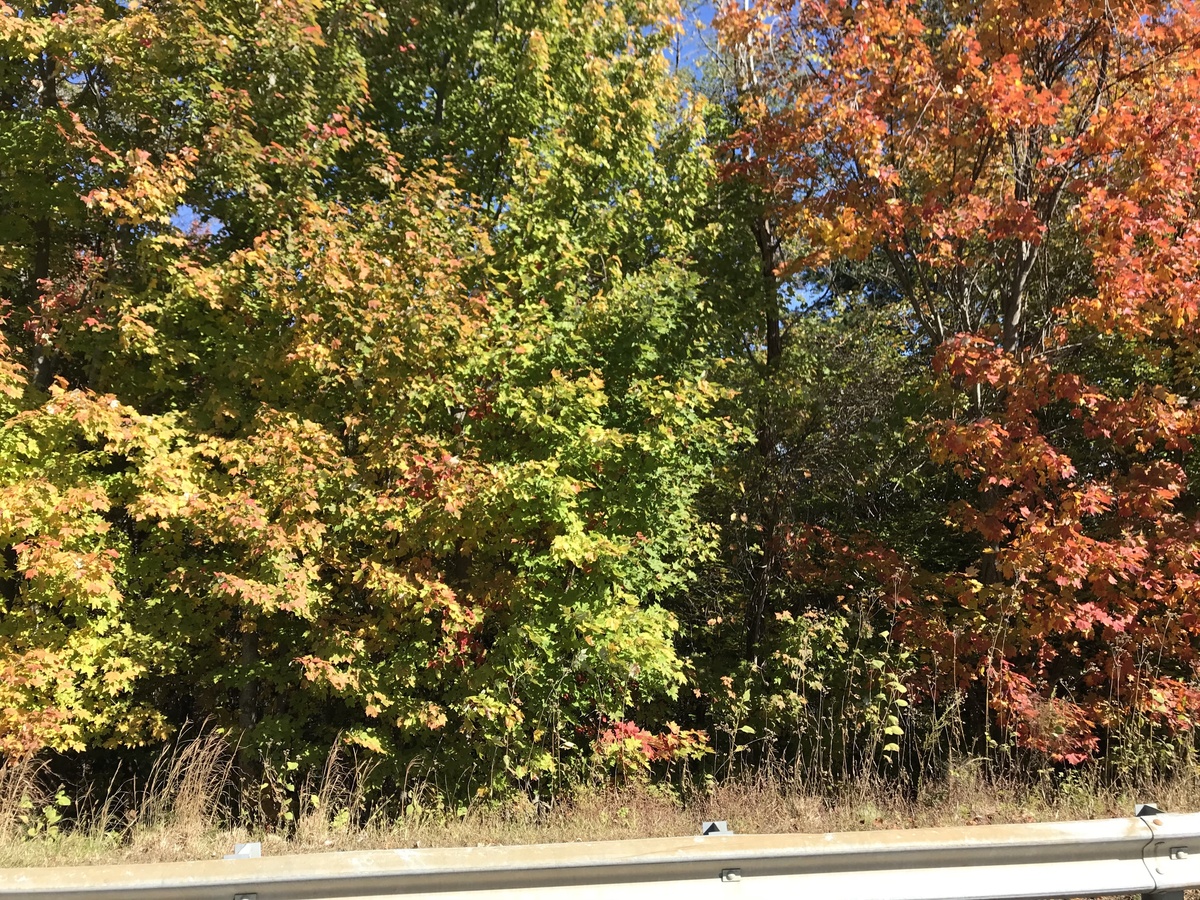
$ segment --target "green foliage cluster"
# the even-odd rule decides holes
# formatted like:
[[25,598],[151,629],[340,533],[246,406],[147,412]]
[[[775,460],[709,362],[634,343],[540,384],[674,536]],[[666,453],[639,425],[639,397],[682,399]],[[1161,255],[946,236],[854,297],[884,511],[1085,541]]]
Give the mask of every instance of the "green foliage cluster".
[[713,410],[729,393],[715,381],[707,349],[716,325],[690,261],[694,217],[714,177],[702,126],[661,56],[674,26],[655,5],[578,3],[500,6],[215,2],[0,6],[4,98],[4,295],[3,588],[0,739],[10,754],[157,742],[189,719],[241,732],[246,747],[288,747],[300,759],[340,738],[403,765],[420,755],[485,792],[582,771],[598,730],[638,702],[675,697],[685,678],[666,601],[687,590],[715,535],[695,514],[695,496],[735,429]]

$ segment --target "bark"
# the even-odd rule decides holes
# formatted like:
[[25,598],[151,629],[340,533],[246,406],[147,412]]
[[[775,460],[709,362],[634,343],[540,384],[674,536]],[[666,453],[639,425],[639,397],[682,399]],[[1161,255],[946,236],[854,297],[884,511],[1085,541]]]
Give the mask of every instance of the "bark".
[[762,495],[760,544],[761,556],[747,598],[745,659],[756,662],[770,619],[773,614],[771,595],[780,573],[780,560],[778,550],[779,515],[774,476],[779,463],[771,385],[778,370],[782,355],[778,280],[775,273],[779,263],[779,248],[770,220],[765,215],[754,224],[754,233],[760,254],[761,284],[764,306],[766,342],[766,363],[762,371],[763,381],[756,432],[756,445],[761,461],[763,475],[760,485]]
[[[27,288],[29,308],[38,308],[43,282],[50,276],[53,240],[52,223],[48,214],[42,214],[33,222],[33,261]],[[59,362],[59,354],[52,347],[42,344],[33,347],[29,367],[34,385],[41,391],[46,391],[52,382]],[[40,74],[41,78],[38,105],[44,115],[59,106],[56,66],[52,58],[43,57]],[[44,178],[48,186],[53,184],[54,173],[48,166],[44,172]]]
[[243,681],[239,694],[239,726],[244,731],[251,730],[259,719],[259,685],[257,677],[251,674],[259,659],[259,641],[257,631],[243,631],[240,638],[240,652],[243,671]]

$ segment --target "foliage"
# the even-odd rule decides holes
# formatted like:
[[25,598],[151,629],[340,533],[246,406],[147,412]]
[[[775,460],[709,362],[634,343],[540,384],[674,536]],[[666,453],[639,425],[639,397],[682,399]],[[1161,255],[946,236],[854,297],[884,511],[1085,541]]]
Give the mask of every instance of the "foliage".
[[630,721],[618,721],[600,732],[595,742],[595,760],[598,767],[612,772],[615,779],[625,781],[649,774],[652,764],[683,762],[702,759],[713,752],[709,746],[708,735],[702,731],[682,729],[675,722],[668,722],[660,734],[653,734]]
[[941,395],[926,422],[931,458],[962,478],[962,494],[945,509],[966,554],[916,552],[902,566],[919,572],[894,594],[899,633],[923,657],[929,693],[979,689],[1000,726],[1011,730],[1020,745],[1072,763],[1088,757],[1131,716],[1172,731],[1188,731],[1195,722],[1195,506],[1187,478],[1193,463],[1192,354],[1196,324],[1190,259],[1194,246],[1197,17],[1189,5],[1128,4],[1099,16],[1089,4],[957,4],[785,0],[725,11],[722,28],[729,45],[765,49],[759,82],[743,99],[747,125],[732,143],[728,169],[762,185],[799,248],[796,265],[861,272],[866,296],[901,296],[913,319],[917,353],[937,350],[933,365]]
[[913,766],[913,746],[943,746],[945,715],[964,745],[1012,747],[1065,765],[1188,741],[1200,714],[1196,398],[1200,19],[1192,6],[771,0],[728,6],[716,20],[722,48],[689,90],[666,56],[682,25],[671,0],[519,0],[493,5],[444,0],[178,0],[0,2],[0,753],[11,760],[61,750],[64,767],[111,766],[201,720],[236,740],[262,800],[306,814],[302,786],[337,741],[372,758],[379,780],[433,772],[448,803],[522,788],[538,794],[596,774],[669,777],[697,761],[727,772],[783,761],[818,778]]
[[[412,71],[383,66],[379,45],[439,20],[353,2],[212,3],[0,6],[7,108],[0,140],[39,159],[3,188],[4,412],[0,540],[5,550],[0,736],[8,753],[139,745],[197,719],[243,733],[242,746],[288,748],[294,760],[325,752],[336,736],[388,758],[397,770],[423,752],[485,791],[588,766],[589,734],[642,698],[671,698],[683,679],[663,598],[685,589],[711,540],[692,503],[709,458],[725,444],[727,427],[709,411],[723,392],[706,377],[705,320],[682,231],[648,246],[665,213],[684,219],[707,182],[708,160],[660,55],[663,13],[531,7],[547,28],[515,65],[558,59],[562,91],[535,70],[507,100],[527,104],[516,135],[463,130],[454,158],[416,132],[424,107],[398,93]],[[515,44],[492,60],[455,56],[453,78],[490,84]],[[488,199],[475,165],[498,163],[505,194]],[[598,94],[611,104],[610,133],[595,134],[597,108],[579,105]],[[570,192],[560,176],[586,156],[593,174]],[[458,95],[446,108],[476,119],[475,96]],[[517,18],[489,23],[523,46]],[[412,34],[436,54],[435,33]]]

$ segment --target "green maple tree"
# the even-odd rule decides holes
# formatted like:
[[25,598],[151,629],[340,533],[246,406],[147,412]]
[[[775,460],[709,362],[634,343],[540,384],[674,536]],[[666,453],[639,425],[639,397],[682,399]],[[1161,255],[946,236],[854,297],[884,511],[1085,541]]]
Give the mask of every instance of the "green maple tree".
[[[663,599],[685,589],[712,536],[693,514],[693,496],[729,428],[709,412],[721,392],[706,378],[706,314],[688,263],[690,215],[712,171],[697,118],[680,114],[680,95],[659,52],[669,30],[667,9],[536,8],[489,15],[463,46],[450,12],[296,0],[292,2],[0,7],[7,112],[0,141],[41,162],[2,189],[5,416],[1,544],[5,546],[1,727],[6,751],[139,745],[199,717],[245,734],[246,745],[319,750],[339,736],[399,762],[437,746],[442,766],[474,775],[486,791],[514,779],[545,779],[586,762],[599,727],[642,697],[672,696],[683,677]],[[448,84],[436,117],[415,77],[431,71]],[[481,119],[480,105],[504,102],[511,114]],[[452,141],[429,116],[458,123]],[[530,15],[542,24],[533,38],[521,29]]]

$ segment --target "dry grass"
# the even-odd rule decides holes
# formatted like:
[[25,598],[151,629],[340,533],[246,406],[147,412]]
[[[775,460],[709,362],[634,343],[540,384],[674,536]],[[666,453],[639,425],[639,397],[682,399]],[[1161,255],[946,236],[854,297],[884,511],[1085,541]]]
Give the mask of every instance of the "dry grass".
[[41,776],[46,766],[33,761],[0,763],[0,835],[21,838],[28,837],[30,811],[46,802]]
[[[293,781],[294,769],[264,767],[261,784],[236,777],[233,749],[215,734],[201,735],[166,748],[144,783],[112,784],[103,800],[55,827],[47,827],[43,813],[54,801],[55,785],[46,782],[47,768],[34,762],[0,767],[0,867],[168,861],[213,858],[231,852],[234,843],[259,839],[268,855],[334,850],[583,841],[696,834],[701,820],[726,819],[737,833],[805,833],[1078,819],[1130,815],[1136,802],[1151,799],[1177,812],[1200,809],[1200,774],[1149,785],[1137,794],[1114,789],[1086,776],[1006,781],[984,776],[978,764],[952,767],[945,778],[907,797],[883,782],[866,780],[823,794],[780,778],[734,780],[679,792],[646,784],[592,785],[552,804],[526,799],[453,810],[441,808],[428,784],[409,789],[393,803],[368,806],[363,786],[370,774],[369,767],[333,752],[323,770],[302,784]],[[228,826],[235,802],[259,824]]]

